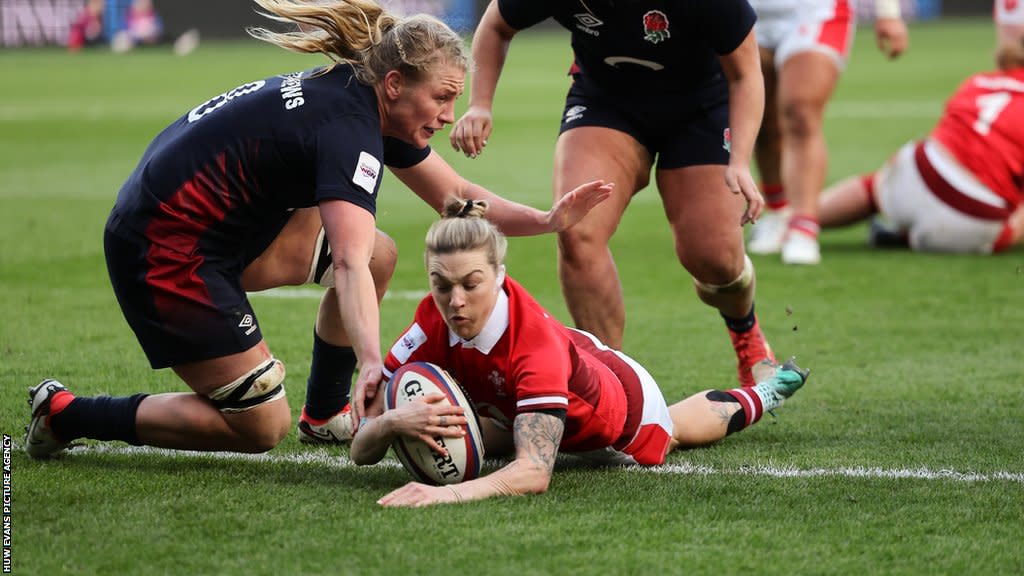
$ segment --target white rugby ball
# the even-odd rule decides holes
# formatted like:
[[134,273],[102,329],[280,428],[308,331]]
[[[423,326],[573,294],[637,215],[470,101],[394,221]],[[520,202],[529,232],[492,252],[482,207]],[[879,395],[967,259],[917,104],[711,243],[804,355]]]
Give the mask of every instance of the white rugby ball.
[[401,436],[394,440],[392,448],[406,470],[418,481],[433,484],[454,484],[479,477],[484,453],[483,441],[478,420],[472,405],[458,383],[444,370],[434,364],[423,362],[413,362],[403,366],[396,371],[385,388],[385,410],[397,408],[431,394],[441,394],[447,397],[440,403],[463,407],[467,421],[465,435],[461,438],[434,438],[438,443],[448,450],[447,456],[435,452],[422,440]]

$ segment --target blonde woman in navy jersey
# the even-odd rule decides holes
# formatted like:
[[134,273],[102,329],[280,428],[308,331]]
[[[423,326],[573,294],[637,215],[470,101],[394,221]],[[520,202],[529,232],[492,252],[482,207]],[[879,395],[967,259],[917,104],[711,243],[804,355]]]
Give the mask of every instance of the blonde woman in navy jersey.
[[[285,368],[267,347],[245,291],[304,282],[310,270],[334,282],[323,301],[316,331],[346,357],[317,360],[321,338],[314,347],[314,368],[308,387],[314,401],[341,410],[356,361],[362,366],[356,385],[356,410],[362,393],[372,395],[382,375],[379,335],[378,297],[393,268],[394,245],[375,229],[376,200],[384,165],[437,211],[449,195],[488,199],[498,208],[493,219],[510,234],[537,234],[569,227],[610,192],[602,182],[590,182],[546,213],[504,200],[459,176],[428,145],[429,138],[453,121],[454,100],[461,94],[468,63],[461,38],[441,22],[428,16],[394,17],[369,0],[309,3],[286,0],[256,0],[270,18],[292,25],[292,31],[250,30],[253,36],[293,51],[325,54],[335,63],[325,68],[248,82],[195,106],[154,138],[120,192],[106,226],[104,243],[109,275],[121,308],[153,368],[172,368],[192,392],[121,397],[75,397],[59,382],[47,379],[29,390],[32,413],[25,446],[31,457],[47,457],[62,452],[70,441],[83,437],[181,449],[256,452],[272,449],[286,434],[292,421],[284,390]],[[321,222],[329,249],[313,251]],[[329,264],[318,265],[317,256],[329,254]]]
[[[659,465],[672,450],[710,444],[752,425],[802,387],[809,373],[790,362],[780,367],[771,363],[760,364],[756,387],[703,391],[668,406],[655,380],[639,363],[585,332],[567,328],[545,311],[524,287],[507,275],[504,263],[507,239],[481,216],[488,210],[485,202],[453,200],[440,220],[427,233],[425,258],[431,293],[420,302],[411,325],[397,338],[385,360],[386,378],[409,362],[431,362],[455,376],[475,405],[488,457],[508,458],[512,461],[488,475],[456,485],[436,487],[412,481],[382,497],[377,503],[387,506],[420,506],[544,492],[549,488],[557,454],[566,452],[600,465]],[[377,398],[370,411],[374,416],[358,429],[349,454],[360,465],[379,463],[398,435],[422,440],[441,455],[445,450],[434,438],[463,436],[466,419],[463,409],[440,402],[442,395],[434,395],[383,413],[383,397]]]
[[693,278],[699,298],[722,314],[736,352],[738,376],[742,385],[753,385],[750,367],[773,356],[754,313],[755,272],[744,251],[742,225],[759,217],[764,202],[750,174],[750,158],[764,109],[764,87],[753,29],[755,15],[747,0],[564,0],[492,0],[473,38],[474,71],[468,110],[452,129],[451,144],[472,157],[482,152],[492,130],[492,105],[506,53],[515,34],[550,17],[570,31],[575,58],[569,71],[571,79],[555,150],[554,196],[559,199],[593,175],[617,183],[612,196],[575,227],[559,232],[559,270],[564,297],[575,324],[614,348],[622,347],[626,315],[622,290],[609,242],[633,196],[648,185],[652,171],[674,239],[677,258]]

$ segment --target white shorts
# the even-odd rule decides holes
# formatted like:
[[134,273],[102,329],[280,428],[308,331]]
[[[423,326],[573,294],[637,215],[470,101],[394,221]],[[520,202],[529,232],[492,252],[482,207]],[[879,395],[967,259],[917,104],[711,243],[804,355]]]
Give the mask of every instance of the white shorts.
[[614,466],[631,465],[658,465],[663,463],[674,428],[667,404],[654,378],[643,366],[623,353],[616,351],[614,352],[633,369],[639,378],[643,395],[643,407],[641,420],[637,432],[629,443],[620,450],[610,447],[584,452],[575,452],[571,454],[597,464]]
[[899,231],[907,233],[911,248],[917,251],[963,253],[991,253],[1005,226],[1005,216],[1001,220],[998,215],[1002,211],[1008,211],[1004,200],[978,181],[969,171],[936,150],[934,141],[908,142],[874,177],[874,196],[880,212]]
[[774,51],[774,62],[776,69],[780,69],[787,59],[798,53],[813,51],[824,53],[832,58],[839,70],[844,70],[855,34],[856,20],[849,0],[753,0],[752,4],[758,16],[755,31],[758,46]]
[[1006,25],[1019,26],[1024,25],[1024,3],[1020,0],[995,0],[994,11],[994,20],[997,25]]

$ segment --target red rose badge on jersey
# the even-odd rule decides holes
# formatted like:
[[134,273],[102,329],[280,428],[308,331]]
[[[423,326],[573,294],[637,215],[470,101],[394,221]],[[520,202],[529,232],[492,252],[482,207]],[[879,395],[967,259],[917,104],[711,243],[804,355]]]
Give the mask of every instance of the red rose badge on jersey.
[[645,34],[644,39],[655,44],[662,42],[670,37],[668,17],[662,12],[657,10],[653,10],[646,13],[643,17],[643,22]]

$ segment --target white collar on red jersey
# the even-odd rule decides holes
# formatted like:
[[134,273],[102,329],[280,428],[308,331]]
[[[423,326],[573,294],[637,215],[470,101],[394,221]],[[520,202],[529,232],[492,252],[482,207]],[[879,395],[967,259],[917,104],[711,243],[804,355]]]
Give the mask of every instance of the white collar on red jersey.
[[503,288],[499,288],[497,299],[491,314],[480,333],[474,338],[467,340],[463,339],[449,328],[449,345],[454,346],[460,342],[464,348],[474,348],[486,355],[492,350],[509,326],[509,299]]

